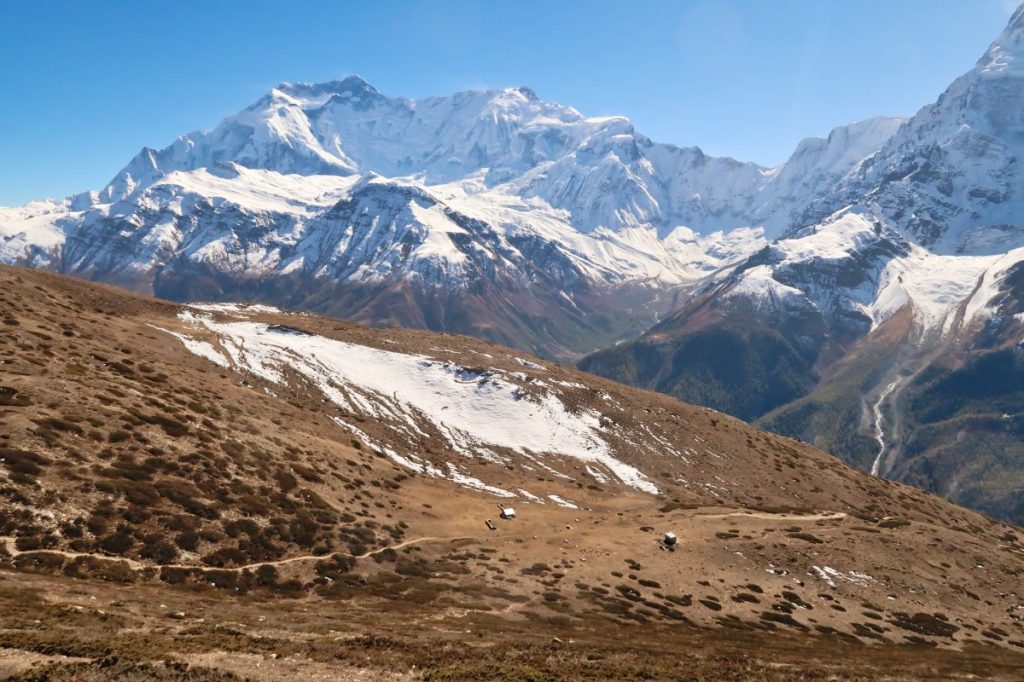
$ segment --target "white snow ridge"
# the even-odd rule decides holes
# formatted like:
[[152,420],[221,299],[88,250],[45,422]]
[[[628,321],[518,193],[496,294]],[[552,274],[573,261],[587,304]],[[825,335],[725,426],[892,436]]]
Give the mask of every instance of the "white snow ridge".
[[[458,365],[421,355],[383,350],[306,333],[286,327],[239,319],[221,321],[185,310],[178,317],[199,334],[214,333],[222,352],[206,341],[170,331],[190,351],[220,365],[247,371],[275,384],[284,384],[289,371],[299,374],[317,387],[326,399],[345,410],[382,420],[408,435],[423,434],[427,424],[436,429],[455,451],[468,457],[496,458],[489,448],[506,448],[539,462],[545,455],[566,456],[588,464],[601,464],[623,484],[654,495],[659,489],[638,469],[617,459],[602,435],[599,414],[588,410],[569,412],[555,387],[546,386],[526,392],[501,370],[472,371]],[[506,494],[460,472],[455,464],[448,464],[447,471],[424,465],[420,459],[382,448],[392,459],[405,466],[450,479],[466,486],[498,494]],[[217,309],[230,312],[229,305]]]

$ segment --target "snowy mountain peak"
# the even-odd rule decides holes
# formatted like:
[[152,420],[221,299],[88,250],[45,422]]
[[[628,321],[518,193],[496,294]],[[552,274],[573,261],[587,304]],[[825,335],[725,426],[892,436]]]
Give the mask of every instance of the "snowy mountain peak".
[[764,226],[768,235],[777,235],[805,216],[808,205],[860,160],[878,149],[898,124],[898,119],[874,119],[833,131],[827,139],[805,141],[785,167],[770,171],[755,164],[707,156],[699,149],[657,143],[637,132],[629,119],[622,116],[586,117],[572,107],[542,100],[527,86],[464,92],[415,100],[384,95],[358,75],[323,83],[285,82],[212,130],[185,134],[163,150],[145,149],[111,181],[98,198],[103,203],[122,201],[172,172],[209,169],[223,163],[295,175],[361,175],[372,172],[388,177],[417,177],[425,186],[460,182],[543,202],[567,213],[569,222],[579,231],[653,229],[663,238],[682,225],[708,235],[722,229]]
[[[99,194],[80,194],[56,212],[0,211],[0,260],[54,267],[173,298],[191,298],[207,281],[224,283],[216,296],[250,297],[249,286],[290,293],[288,303],[371,321],[476,333],[548,353],[570,355],[638,333],[668,306],[673,297],[662,293],[734,263],[807,216],[811,204],[863,158],[877,151],[900,120],[877,119],[834,130],[828,137],[804,142],[788,163],[777,169],[706,155],[700,149],[653,142],[622,116],[587,117],[570,106],[543,100],[526,85],[412,99],[385,95],[357,75],[322,83],[285,82],[211,129],[184,134],[162,149],[143,148]],[[598,328],[586,318],[614,310],[621,321]],[[476,315],[455,310],[475,307]]]
[[990,254],[1024,244],[1024,225],[1022,219],[1024,172],[1017,160],[1024,151],[1024,77],[1024,18],[1024,7],[1015,13],[1007,26],[973,69],[954,81],[933,103],[924,107],[893,134],[880,150],[862,163],[832,191],[824,209],[832,211],[853,202],[918,243],[940,253]]
[[335,80],[322,83],[283,83],[273,90],[271,94],[280,93],[285,95],[307,111],[321,107],[329,103],[341,103],[358,110],[366,110],[389,99],[381,93],[373,86],[359,76],[350,76],[340,80]]
[[1007,26],[997,39],[992,44],[978,63],[975,70],[984,77],[1017,77],[1024,76],[1024,5],[1020,5],[1014,13],[1009,21]]
[[368,96],[375,97],[381,95],[377,89],[358,75],[352,75],[340,80],[335,80],[319,83],[300,82],[296,83],[285,82],[280,84],[276,89],[298,98],[310,100],[317,99],[325,100],[332,96]]
[[524,85],[519,87],[515,89],[529,100],[532,101],[540,101],[540,99],[533,89]]
[[816,137],[806,138],[799,143],[793,154],[779,172],[783,178],[795,176],[806,176],[810,166],[818,169],[833,182],[851,170],[856,164],[879,150],[907,119],[902,117],[875,117],[832,129],[826,137]]

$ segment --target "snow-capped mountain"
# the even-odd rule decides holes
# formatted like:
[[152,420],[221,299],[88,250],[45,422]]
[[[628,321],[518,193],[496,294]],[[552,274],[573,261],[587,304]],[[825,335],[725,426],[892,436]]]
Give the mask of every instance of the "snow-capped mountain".
[[[925,336],[962,331],[996,312],[990,301],[998,295],[1000,275],[1016,262],[1017,250],[1024,245],[1024,176],[1019,165],[1024,146],[1024,11],[1021,7],[975,67],[952,84],[934,104],[928,105],[889,136],[877,153],[864,156],[817,206],[830,211],[824,219],[797,223],[771,245],[727,273],[715,274],[704,287],[728,283],[727,290],[778,291],[783,287],[834,320],[837,309],[864,320],[864,333],[875,329],[907,304],[912,308],[917,334]],[[864,260],[865,250],[875,248],[869,262]],[[757,283],[768,275],[773,282]]]
[[888,139],[901,120],[877,119],[833,131],[829,138],[804,141],[788,164],[774,170],[648,140],[623,117],[587,118],[570,107],[544,102],[526,87],[412,100],[385,96],[357,76],[322,84],[283,84],[212,130],[184,135],[163,150],[144,149],[102,190],[0,211],[0,260],[76,274],[174,298],[241,298],[316,309],[379,324],[397,324],[476,334],[555,357],[573,357],[643,331],[671,308],[679,287],[751,254],[808,210],[814,196]]
[[[997,295],[999,274],[1013,264],[1016,250],[1024,244],[1024,175],[1019,163],[1024,147],[1024,13],[1022,7],[972,70],[956,80],[940,97],[886,137],[877,153],[865,155],[826,193],[769,248],[727,274],[716,275],[711,282],[742,282],[740,290],[775,291],[789,284],[806,303],[829,315],[838,307],[864,320],[870,332],[906,305],[911,305],[918,333],[925,335],[954,332],[994,313],[987,299]],[[891,245],[880,250],[867,270],[861,256],[867,242]],[[771,261],[771,283],[756,282],[767,275],[765,269],[752,269],[751,264],[764,265]],[[843,280],[829,280],[829,271],[841,274]],[[807,281],[801,282],[795,272],[806,272]],[[783,174],[795,166],[793,160],[782,169]],[[814,210],[829,212],[823,217],[815,217]]]
[[1024,174],[1018,161],[1024,148],[1024,87],[1020,84],[1024,71],[1024,13],[1019,8],[1005,29],[970,72],[956,80],[934,103],[925,107],[882,147],[880,152],[860,166],[841,189],[863,198],[865,209],[877,212],[930,250],[942,253],[988,254],[1000,253],[1024,243],[1024,233],[1020,229],[1024,207]]
[[[1024,365],[1020,274],[1024,269],[1024,178],[1019,163],[1024,147],[1024,8],[1019,8],[976,66],[896,130],[815,198],[779,237],[753,255],[698,282],[679,308],[639,339],[586,358],[582,367],[730,411],[782,432],[803,437],[875,472],[901,478],[1000,516],[1024,519],[1019,491],[1024,479],[1018,422],[1024,422],[1024,399],[1016,388],[999,388],[1022,379],[1016,367]],[[779,175],[797,166],[790,160]]]
[[[96,279],[179,300],[243,300],[310,309],[367,322],[466,333],[566,360],[606,347],[583,366],[625,381],[653,387],[754,420],[826,390],[856,402],[841,422],[844,436],[827,442],[808,423],[812,408],[772,427],[800,434],[881,472],[899,470],[897,458],[885,452],[885,405],[898,403],[909,379],[938,358],[945,361],[1016,344],[1021,335],[1016,284],[1024,254],[1024,201],[1019,160],[1024,147],[1024,10],[1019,10],[975,67],[910,119],[876,117],[801,142],[788,161],[775,169],[706,155],[700,149],[652,142],[621,117],[588,118],[571,107],[543,101],[524,86],[412,100],[384,95],[357,76],[321,84],[283,84],[211,130],[186,134],[164,149],[144,149],[102,190],[0,211],[0,262],[24,264]],[[835,390],[830,382],[849,375],[851,365],[864,369],[854,389]]]
[[287,174],[312,175],[351,175],[373,173],[387,177],[413,176],[421,185],[440,185],[479,177],[481,189],[498,187],[515,196],[540,198],[554,208],[568,210],[573,228],[588,233],[600,228],[656,227],[662,237],[680,225],[704,232],[770,223],[775,230],[786,227],[784,207],[799,208],[814,191],[827,186],[888,140],[903,119],[878,118],[834,130],[827,139],[812,138],[801,143],[790,162],[776,169],[704,155],[699,149],[654,143],[637,132],[624,117],[586,118],[573,108],[541,101],[528,87],[461,93],[448,97],[431,97],[417,101],[385,96],[357,76],[345,80],[315,85],[285,83],[212,131],[187,134],[163,150],[144,149],[98,196],[104,201],[116,201],[174,171],[188,171],[230,163]]

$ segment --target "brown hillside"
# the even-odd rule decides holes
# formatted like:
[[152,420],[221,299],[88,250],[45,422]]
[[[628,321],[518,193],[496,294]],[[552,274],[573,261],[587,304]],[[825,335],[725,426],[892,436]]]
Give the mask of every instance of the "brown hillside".
[[[51,274],[3,266],[0,276],[0,672],[24,674],[31,665],[57,679],[121,677],[219,679],[229,673],[258,678],[342,679],[361,670],[379,678],[426,679],[672,678],[684,662],[690,679],[868,679],[896,666],[909,679],[946,679],[964,672],[1012,679],[1024,651],[1024,533],[906,486],[871,477],[803,443],[768,434],[727,416],[565,368],[471,338],[401,330],[376,330],[327,318],[250,308],[190,309]],[[540,451],[453,428],[493,406],[496,424],[522,413],[522,438],[539,438],[549,414],[582,430],[566,452]],[[431,384],[422,403],[409,404],[419,373],[382,390],[372,388],[374,367],[342,367],[352,375],[332,375],[333,351],[344,365],[372,348],[399,363],[411,356]],[[471,396],[449,423],[440,400]],[[674,552],[658,542],[668,530],[681,538]],[[498,519],[498,505],[515,506],[515,520]],[[210,348],[225,367],[187,349]]]

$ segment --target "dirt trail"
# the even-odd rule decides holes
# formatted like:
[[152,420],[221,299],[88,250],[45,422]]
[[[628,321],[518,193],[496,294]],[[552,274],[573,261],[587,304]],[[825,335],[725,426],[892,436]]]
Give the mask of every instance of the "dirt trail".
[[846,512],[821,512],[813,514],[787,513],[755,512],[738,511],[734,512],[718,514],[698,514],[693,518],[717,518],[738,517],[753,518],[765,520],[795,520],[806,521],[829,520],[836,520],[848,517]]
[[[25,554],[42,553],[55,554],[69,559],[86,558],[123,562],[136,571],[164,568],[240,571],[265,566],[277,567],[298,563],[327,559],[335,554],[358,560],[368,558],[390,549],[396,551],[411,545],[427,542],[449,542],[479,539],[471,536],[442,537],[438,536],[426,536],[410,539],[397,544],[368,551],[361,554],[353,554],[345,552],[333,552],[329,554],[312,554],[296,556],[277,560],[257,562],[234,567],[219,567],[177,563],[159,564],[144,563],[132,558],[100,553],[76,552],[54,549],[20,550],[16,547],[16,538],[9,536],[0,536],[0,544],[13,559]],[[737,517],[758,519],[772,521],[804,521],[835,520],[846,518],[847,514],[843,512],[821,512],[812,514],[735,511],[716,514],[696,514],[691,518],[700,519],[708,519]]]
[[55,554],[69,559],[84,558],[94,558],[102,560],[124,562],[131,568],[139,571],[152,568],[170,568],[239,571],[257,568],[261,566],[280,566],[308,561],[327,559],[336,554],[356,559],[364,559],[388,550],[398,550],[407,546],[424,542],[437,541],[454,541],[474,538],[464,537],[442,537],[428,536],[412,539],[393,545],[373,550],[357,555],[344,552],[335,552],[328,554],[304,555],[271,561],[258,562],[235,567],[224,568],[191,564],[147,564],[131,558],[99,553],[74,552],[52,549],[26,550],[18,550],[15,545],[16,538],[4,535],[0,540],[9,555],[13,558],[26,554],[41,553]]

